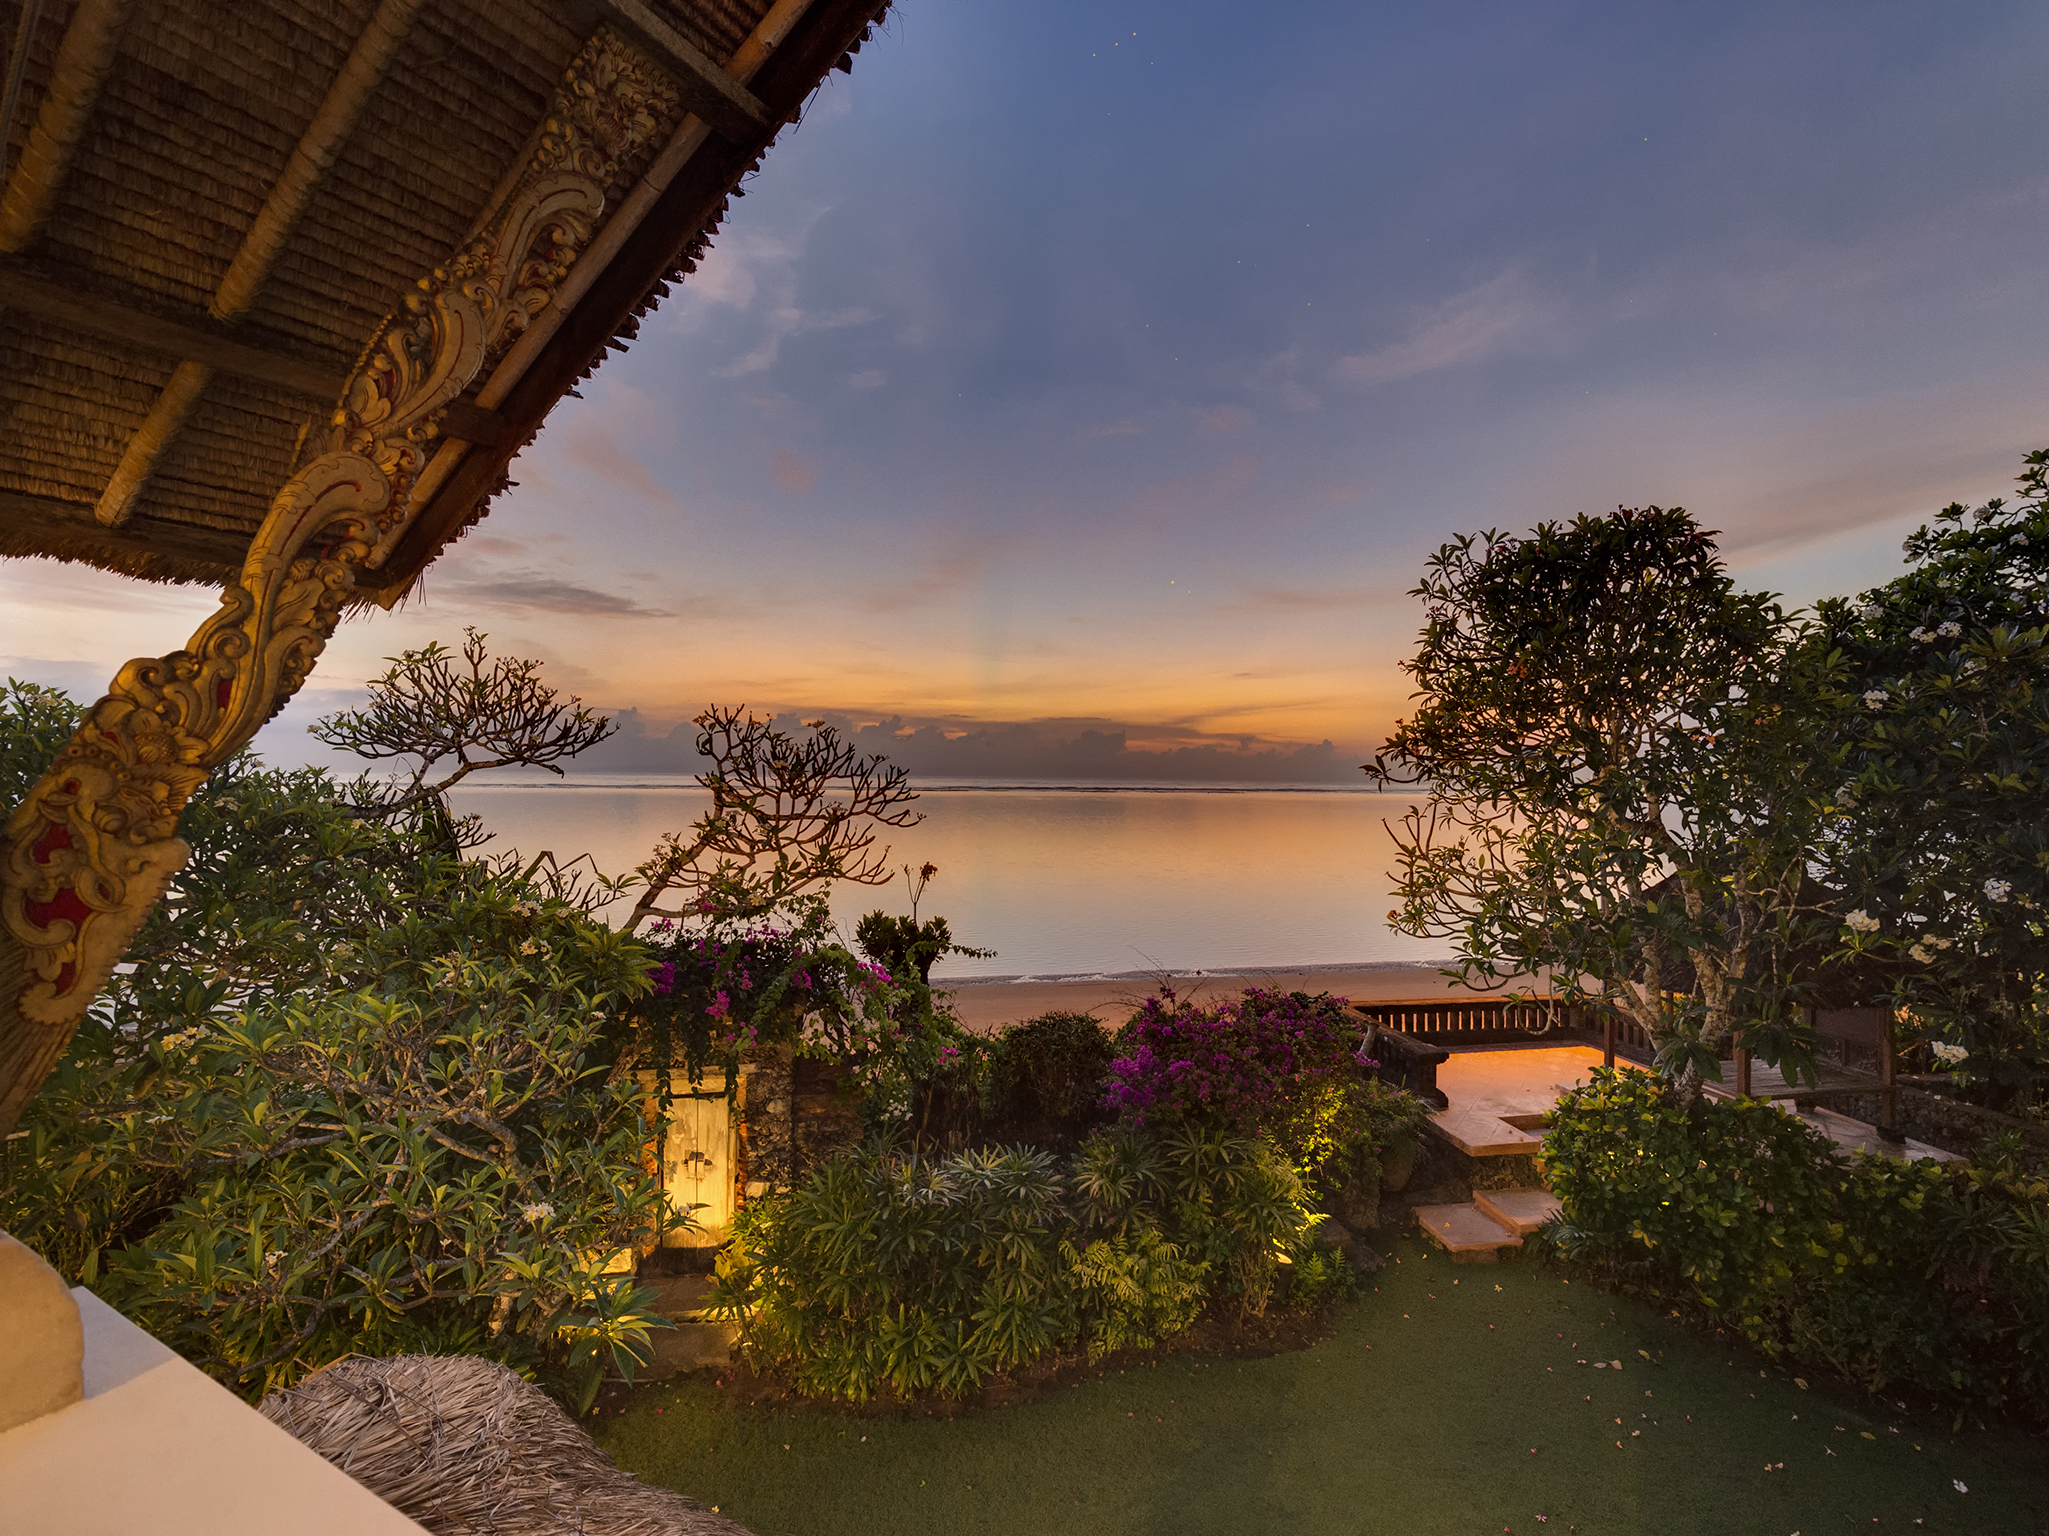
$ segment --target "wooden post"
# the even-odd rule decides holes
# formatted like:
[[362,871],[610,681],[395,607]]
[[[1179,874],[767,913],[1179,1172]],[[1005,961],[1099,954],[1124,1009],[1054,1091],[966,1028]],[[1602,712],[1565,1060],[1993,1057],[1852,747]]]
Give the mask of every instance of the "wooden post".
[[1893,1020],[1889,1015],[1881,1026],[1879,1044],[1881,1076],[1880,1121],[1877,1128],[1881,1139],[1891,1143],[1902,1143],[1906,1137],[1896,1128],[1897,1108],[1897,1090],[1895,1080],[1895,1058],[1893,1044]]
[[1616,1020],[1613,1011],[1604,1012],[1603,1023],[1604,1066],[1612,1070],[1615,1064],[1616,1050]]
[[1739,1045],[1735,1051],[1736,1071],[1736,1085],[1739,1096],[1748,1097],[1752,1092],[1751,1075],[1751,1056],[1747,1049]]

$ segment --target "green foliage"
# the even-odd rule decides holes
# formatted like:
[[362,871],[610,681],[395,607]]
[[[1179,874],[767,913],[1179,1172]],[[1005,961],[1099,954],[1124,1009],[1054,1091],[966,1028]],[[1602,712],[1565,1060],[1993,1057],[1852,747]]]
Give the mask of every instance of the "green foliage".
[[652,1356],[651,1332],[674,1324],[650,1310],[661,1294],[656,1288],[636,1286],[630,1278],[598,1280],[581,1289],[581,1304],[590,1310],[566,1317],[556,1331],[568,1345],[567,1367],[576,1390],[575,1410],[579,1417],[591,1410],[608,1365],[629,1386],[636,1370]]
[[1759,1100],[1687,1103],[1669,1088],[1637,1073],[1602,1073],[1561,1100],[1543,1154],[1547,1175],[1564,1208],[1549,1237],[1563,1256],[1660,1303],[1691,1305],[1772,1355],[1829,1366],[1874,1391],[1906,1384],[1971,1405],[2043,1416],[2049,1386],[2049,1180],[2011,1159],[1973,1167],[1844,1155],[1806,1124]]
[[721,1256],[715,1311],[740,1323],[746,1347],[760,1360],[785,1367],[799,1389],[812,1395],[862,1401],[881,1391],[957,1395],[1058,1348],[1082,1348],[1098,1359],[1107,1350],[1151,1345],[1185,1330],[1207,1303],[1226,1297],[1246,1312],[1265,1309],[1282,1254],[1305,1251],[1314,1221],[1292,1168],[1265,1143],[1223,1132],[1181,1128],[1169,1133],[1105,1132],[1088,1140],[1065,1171],[1043,1150],[999,1148],[938,1158],[873,1149],[826,1163],[797,1189],[753,1203],[736,1221],[734,1241]]
[[1108,1033],[1096,1019],[1085,1013],[1054,1011],[1000,1030],[986,1042],[978,1068],[979,1111],[985,1132],[999,1137],[1019,1135],[1038,1144],[1073,1144],[1105,1116],[1101,1105],[1104,1081],[1115,1051]]
[[1364,1077],[1359,1024],[1337,997],[1249,988],[1238,998],[1200,1007],[1180,1000],[1164,986],[1125,1025],[1116,1038],[1106,1084],[1105,1101],[1139,1124],[1225,1127],[1270,1142],[1291,1163],[1301,1181],[1320,1197],[1335,1197],[1356,1181],[1379,1178],[1378,1155],[1382,1149],[1413,1142],[1429,1112],[1418,1099]]
[[[358,818],[323,772],[271,773],[242,758],[210,777],[180,823],[195,852],[28,1112],[0,1167],[0,1223],[220,1378],[254,1395],[347,1353],[469,1346],[532,1363],[559,1349],[564,1318],[602,1316],[627,1351],[636,1338],[601,1271],[613,1254],[663,1223],[663,1196],[639,1159],[646,1136],[632,1079],[613,1072],[606,1022],[648,987],[645,950],[510,873],[456,858],[428,832]],[[39,752],[32,730],[4,738],[9,764]],[[57,700],[30,700],[30,724],[62,718]]]
[[1843,824],[1830,854],[1857,920],[1842,935],[1849,950],[1894,963],[1896,997],[1925,1035],[1963,1050],[1962,1082],[1999,1106],[2020,1106],[2038,1098],[2049,1075],[2049,987],[2045,987],[2045,906],[2049,906],[2049,451],[2029,454],[2017,501],[1993,500],[1972,511],[1953,503],[1905,542],[1911,570],[1858,600],[1822,603],[1819,643],[1839,647],[1850,663],[1828,722],[1848,753],[1834,797]]
[[949,953],[974,958],[990,958],[997,952],[954,943],[946,919],[937,916],[920,924],[917,908],[929,883],[938,872],[938,866],[928,861],[914,871],[910,865],[902,866],[912,910],[908,917],[889,914],[878,909],[864,916],[856,926],[855,947],[898,979],[929,985],[932,966]]
[[1380,1156],[1384,1152],[1415,1147],[1431,1110],[1412,1094],[1375,1080],[1354,1077],[1314,1087],[1273,1130],[1273,1139],[1309,1189],[1324,1197],[1335,1197],[1356,1180],[1379,1178]]
[[919,982],[929,984],[931,967],[948,953],[979,958],[993,957],[995,951],[955,943],[946,919],[938,915],[921,923],[914,917],[893,915],[878,909],[862,917],[856,925],[855,942],[859,951],[900,978],[915,977]]
[[10,677],[0,692],[0,806],[10,810],[19,805],[69,740],[82,714],[78,706],[60,691]]
[[1791,957],[1820,919],[1803,893],[1820,814],[1810,786],[1829,770],[1811,732],[1809,702],[1834,658],[1797,650],[1798,628],[1768,596],[1735,590],[1709,536],[1683,510],[1650,507],[1538,526],[1529,536],[1465,535],[1440,549],[1415,592],[1430,608],[1411,673],[1421,702],[1368,771],[1385,783],[1418,783],[1428,796],[1402,823],[1397,928],[1457,944],[1457,969],[1470,982],[1550,971],[1554,992],[1581,993],[1622,1010],[1652,1034],[1670,1071],[1715,1077],[1718,1048],[1738,1036],[1767,1061],[1806,1059],[1790,1003]]

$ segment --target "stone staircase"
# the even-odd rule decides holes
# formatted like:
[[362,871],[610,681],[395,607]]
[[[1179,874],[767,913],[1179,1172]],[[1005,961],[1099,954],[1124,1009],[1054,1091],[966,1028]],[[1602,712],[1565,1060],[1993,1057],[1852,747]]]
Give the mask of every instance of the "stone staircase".
[[714,1281],[710,1275],[687,1275],[644,1280],[661,1291],[652,1309],[675,1323],[673,1329],[658,1330],[651,1335],[653,1358],[635,1379],[659,1380],[690,1370],[728,1365],[737,1330],[733,1324],[706,1320],[701,1312]]
[[1525,1235],[1532,1232],[1560,1208],[1560,1202],[1546,1189],[1532,1187],[1477,1191],[1471,1203],[1419,1206],[1414,1210],[1419,1227],[1457,1263],[1497,1263],[1500,1250],[1520,1246]]

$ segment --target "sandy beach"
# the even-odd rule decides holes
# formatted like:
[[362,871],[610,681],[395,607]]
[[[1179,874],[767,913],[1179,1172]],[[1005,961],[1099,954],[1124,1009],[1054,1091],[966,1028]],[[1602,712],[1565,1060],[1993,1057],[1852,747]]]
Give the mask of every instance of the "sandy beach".
[[[1071,980],[936,981],[935,986],[950,992],[958,1016],[967,1028],[980,1034],[1054,1010],[1088,1012],[1114,1027],[1154,989],[1157,979],[1148,973],[1099,979]],[[1480,995],[1457,986],[1431,965],[1387,963],[1361,966],[1175,973],[1170,980],[1182,998],[1223,999],[1255,985],[1292,991],[1329,992],[1349,998],[1374,1000],[1417,999],[1441,996],[1472,997]]]

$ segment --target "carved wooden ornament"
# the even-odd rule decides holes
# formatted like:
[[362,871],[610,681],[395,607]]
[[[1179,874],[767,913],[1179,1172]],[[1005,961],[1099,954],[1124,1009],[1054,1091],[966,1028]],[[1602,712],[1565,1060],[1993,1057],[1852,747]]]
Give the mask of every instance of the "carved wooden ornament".
[[379,566],[408,525],[444,411],[542,310],[597,227],[619,166],[682,117],[675,85],[639,48],[604,28],[578,54],[559,85],[532,158],[486,231],[418,285],[367,348],[332,416],[325,447],[278,492],[237,579],[184,650],[127,663],[45,775],[8,819],[0,845],[0,1134],[10,1129],[191,849],[175,835],[182,810],[210,770],[237,753],[301,686],[333,631],[360,569]]

